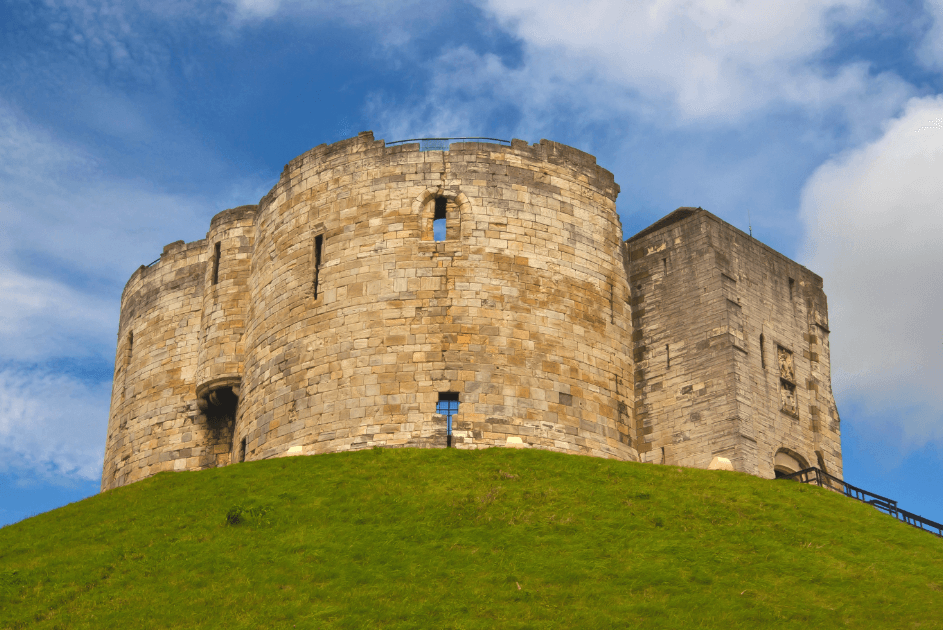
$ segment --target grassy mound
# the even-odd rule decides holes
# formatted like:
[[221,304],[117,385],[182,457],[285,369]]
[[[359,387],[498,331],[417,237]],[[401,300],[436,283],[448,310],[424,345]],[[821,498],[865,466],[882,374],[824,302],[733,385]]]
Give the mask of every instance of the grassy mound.
[[733,473],[627,463],[530,450],[378,450],[262,461],[195,473],[165,473],[0,529],[0,628],[524,628],[943,628],[943,541],[899,522],[865,505],[819,488]]

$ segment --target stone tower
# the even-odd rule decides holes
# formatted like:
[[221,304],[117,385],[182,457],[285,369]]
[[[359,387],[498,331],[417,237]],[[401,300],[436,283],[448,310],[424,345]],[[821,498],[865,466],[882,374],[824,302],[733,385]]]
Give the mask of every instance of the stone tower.
[[216,214],[204,240],[169,244],[157,262],[134,272],[122,296],[119,338],[102,488],[116,487],[164,470],[195,470],[248,460],[386,446],[479,448],[495,446],[537,448],[621,459],[706,467],[714,456],[729,457],[737,469],[766,477],[812,463],[842,474],[838,418],[830,390],[825,299],[820,278],[701,209],[680,209],[624,243],[615,203],[620,188],[592,156],[555,142],[454,142],[447,150],[421,151],[417,143],[389,147],[368,133],[312,150],[288,163],[278,183],[260,202]]

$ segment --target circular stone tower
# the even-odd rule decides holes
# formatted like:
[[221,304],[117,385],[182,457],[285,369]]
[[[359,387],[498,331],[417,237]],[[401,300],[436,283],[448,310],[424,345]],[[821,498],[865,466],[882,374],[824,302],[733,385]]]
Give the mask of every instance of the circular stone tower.
[[[632,335],[621,226],[614,204],[619,188],[591,155],[554,142],[497,144],[461,141],[441,151],[421,151],[417,143],[388,147],[369,133],[310,151],[288,163],[276,187],[257,204],[219,214],[204,242],[168,245],[158,265],[137,271],[123,295],[119,353],[102,488],[112,487],[166,469],[197,469],[235,461],[386,446],[478,448],[496,446],[530,447],[634,460]],[[128,348],[141,329],[148,346]]]

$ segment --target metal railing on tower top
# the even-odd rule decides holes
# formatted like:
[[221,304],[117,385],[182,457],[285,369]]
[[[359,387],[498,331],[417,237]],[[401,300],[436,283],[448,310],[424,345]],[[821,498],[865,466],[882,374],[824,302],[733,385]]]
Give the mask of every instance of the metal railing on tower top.
[[819,486],[840,492],[849,497],[868,504],[910,525],[938,536],[943,537],[943,525],[917,515],[897,507],[897,501],[864,490],[835,477],[816,467],[811,467],[779,478],[799,481],[801,483],[814,483]]
[[418,138],[385,142],[386,146],[389,146],[413,142],[420,142],[420,151],[441,150],[449,150],[450,141],[485,141],[502,143],[508,145],[512,144],[510,140],[485,137],[431,137],[429,138]]

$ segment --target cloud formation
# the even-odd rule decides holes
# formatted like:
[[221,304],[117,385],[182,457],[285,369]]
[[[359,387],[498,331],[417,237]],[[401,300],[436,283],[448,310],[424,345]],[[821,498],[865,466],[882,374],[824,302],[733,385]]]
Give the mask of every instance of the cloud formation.
[[3,227],[0,237],[0,465],[27,471],[52,479],[95,479],[100,473],[109,402],[110,374],[65,375],[58,369],[64,360],[95,365],[110,362],[114,352],[120,291],[133,269],[159,256],[162,245],[187,234],[199,237],[214,209],[205,201],[151,190],[151,186],[107,175],[94,156],[63,141],[0,101],[0,215]]
[[867,24],[878,11],[870,0],[842,0],[750,2],[691,0],[655,0],[627,3],[616,0],[596,0],[578,5],[558,0],[486,0],[482,6],[529,47],[529,64],[561,65],[594,83],[618,85],[626,89],[626,97],[655,116],[666,103],[673,108],[669,114],[683,121],[704,120],[732,121],[762,108],[792,106],[821,109],[875,95],[867,65],[859,62],[830,67],[822,61],[825,51],[835,44],[838,27]]
[[806,229],[807,256],[804,263],[825,278],[832,326],[831,352],[834,386],[840,400],[854,401],[863,406],[863,416],[884,437],[897,435],[902,447],[915,448],[932,441],[943,442],[943,296],[941,241],[943,228],[943,96],[911,99],[902,115],[888,122],[884,133],[878,140],[848,151],[822,165],[810,179],[802,194],[801,217]]
[[34,370],[0,369],[0,472],[29,470],[31,475],[51,481],[72,479],[93,480],[100,478],[102,467],[111,383],[91,383],[64,375],[45,374]]

